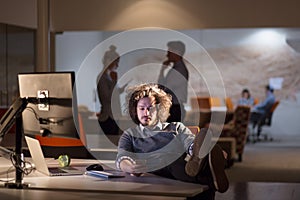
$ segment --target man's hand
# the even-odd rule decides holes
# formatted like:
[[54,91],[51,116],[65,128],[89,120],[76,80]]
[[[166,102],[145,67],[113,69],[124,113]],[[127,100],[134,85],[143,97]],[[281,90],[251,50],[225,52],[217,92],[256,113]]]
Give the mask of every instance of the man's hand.
[[120,167],[122,171],[129,173],[133,176],[140,176],[147,171],[147,165],[146,167],[145,162],[141,163],[142,162],[138,161],[134,163],[133,163],[129,160],[125,159],[120,162]]
[[169,66],[171,63],[171,61],[167,60],[163,62],[163,66]]
[[110,74],[111,79],[115,81],[117,81],[118,77],[118,76],[117,72],[113,71],[111,71]]

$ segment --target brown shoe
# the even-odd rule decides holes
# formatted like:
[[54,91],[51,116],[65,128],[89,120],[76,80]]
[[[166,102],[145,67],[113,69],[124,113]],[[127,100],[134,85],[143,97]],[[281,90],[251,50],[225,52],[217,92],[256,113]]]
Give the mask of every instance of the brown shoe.
[[215,145],[209,154],[209,164],[210,168],[213,178],[214,186],[217,192],[223,193],[227,191],[229,186],[229,182],[227,176],[225,172],[225,167],[226,161],[223,154],[223,150],[221,149],[219,145]]
[[204,162],[202,162],[204,157],[203,155],[201,158],[200,153],[200,149],[202,145],[207,134],[207,130],[206,128],[202,128],[199,133],[195,136],[193,147],[192,154],[189,160],[186,164],[185,167],[185,171],[189,176],[193,177],[197,175],[202,167],[202,166]]

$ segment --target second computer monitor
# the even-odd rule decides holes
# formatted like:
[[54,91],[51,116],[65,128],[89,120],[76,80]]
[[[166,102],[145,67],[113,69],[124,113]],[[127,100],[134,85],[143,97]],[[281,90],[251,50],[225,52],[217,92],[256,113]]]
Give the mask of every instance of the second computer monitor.
[[75,72],[48,72],[44,73],[27,73],[19,74],[18,77],[20,97],[28,99],[28,103],[26,108],[22,114],[24,133],[28,135],[41,134],[44,136],[55,136],[79,138],[79,136],[76,130],[77,109],[76,96],[74,90],[75,76]]

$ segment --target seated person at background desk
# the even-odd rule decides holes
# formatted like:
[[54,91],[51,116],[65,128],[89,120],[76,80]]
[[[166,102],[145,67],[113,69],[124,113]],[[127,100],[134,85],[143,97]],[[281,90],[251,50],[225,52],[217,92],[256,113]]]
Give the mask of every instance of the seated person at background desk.
[[[224,192],[227,190],[229,185],[227,177],[224,171],[225,165],[225,155],[221,148],[217,145],[211,148],[211,133],[204,128],[196,136],[186,127],[180,122],[174,122],[170,123],[166,122],[171,104],[171,96],[166,93],[155,84],[142,84],[129,89],[127,97],[128,103],[128,111],[132,119],[138,126],[127,129],[122,135],[119,141],[116,161],[116,165],[118,169],[136,176],[139,176],[146,172],[149,172],[161,176],[182,181],[208,185],[210,189],[196,196],[197,199],[214,199],[215,191]],[[188,162],[185,159],[188,154],[191,156]]]
[[254,104],[254,100],[251,96],[250,91],[246,88],[242,90],[241,97],[238,101],[237,105],[244,105],[252,107]]
[[[263,117],[264,117],[266,113],[270,111],[271,108],[275,102],[275,97],[273,93],[274,89],[270,86],[268,84],[265,88],[265,92],[266,96],[264,100],[260,103],[254,106],[251,111],[250,121],[252,124],[253,130],[259,122]],[[258,136],[259,138],[259,135]]]

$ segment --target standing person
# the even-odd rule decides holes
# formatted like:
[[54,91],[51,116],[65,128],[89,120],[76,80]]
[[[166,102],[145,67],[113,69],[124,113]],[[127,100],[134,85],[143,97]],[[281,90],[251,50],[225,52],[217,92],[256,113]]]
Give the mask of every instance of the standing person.
[[[103,72],[100,73],[97,78],[97,90],[98,96],[101,106],[100,114],[98,112],[98,120],[100,125],[102,129],[105,134],[117,134],[122,133],[116,122],[113,116],[120,116],[121,110],[120,102],[119,97],[120,92],[123,92],[124,88],[119,88],[117,85],[118,78],[117,69],[119,64],[120,56],[116,51],[116,47],[112,44],[107,52],[106,50],[102,60],[104,68],[103,67]],[[118,112],[113,114],[112,109],[112,104]],[[116,98],[112,98],[112,95],[115,90],[117,93]]]
[[241,97],[238,101],[238,105],[244,105],[252,107],[254,104],[254,100],[251,96],[250,91],[246,88],[242,90]]
[[[128,104],[128,112],[133,121],[137,126],[125,130],[120,139],[118,145],[118,152],[116,160],[117,169],[131,174],[132,175],[139,176],[146,172],[149,172],[161,176],[172,179],[195,183],[208,185],[210,189],[196,196],[197,199],[214,199],[215,191],[224,192],[228,189],[229,183],[224,170],[225,166],[225,158],[222,149],[216,144],[212,149],[211,136],[211,132],[204,128],[195,136],[182,122],[174,122],[170,123],[166,122],[171,104],[171,96],[159,88],[157,84],[141,84],[130,89],[127,96]],[[190,161],[185,161],[188,156]]]
[[[184,105],[187,101],[187,97],[188,91],[187,93],[188,85],[189,73],[184,61],[183,56],[185,52],[185,44],[180,41],[171,41],[167,43],[168,48],[167,55],[167,60],[163,62],[163,65],[159,75],[158,82],[166,92],[172,95],[172,105],[170,109],[170,115],[167,121],[170,122],[183,122],[185,115],[185,110]],[[164,75],[166,68],[167,70],[169,65],[171,68],[165,76]]]

